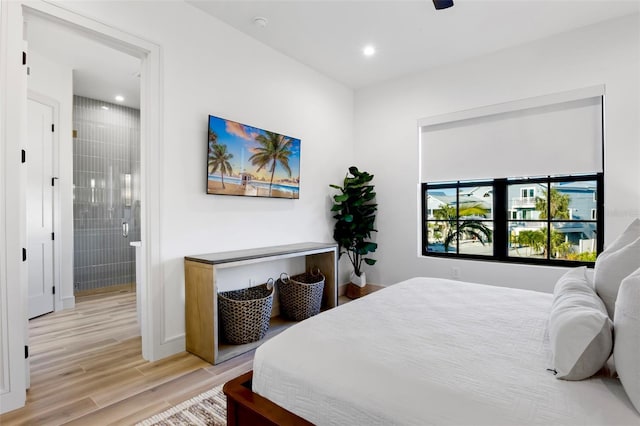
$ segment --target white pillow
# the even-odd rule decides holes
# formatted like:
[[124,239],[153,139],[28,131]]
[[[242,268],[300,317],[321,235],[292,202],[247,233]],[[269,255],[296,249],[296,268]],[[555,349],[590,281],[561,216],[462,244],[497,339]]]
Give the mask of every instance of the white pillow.
[[619,290],[614,319],[615,340],[614,357],[618,375],[626,392],[636,409],[640,412],[640,268],[623,280]]
[[604,249],[602,253],[609,252],[614,252],[631,243],[640,237],[640,218],[636,218],[633,222],[631,222],[623,232],[608,246]]
[[596,261],[594,271],[594,285],[597,293],[603,301],[606,307],[610,318],[614,317],[616,299],[621,282],[627,276],[640,267],[640,236],[634,240],[634,241],[615,251],[606,251],[600,254]]
[[553,365],[556,372],[556,378],[568,380],[581,380],[590,377],[600,370],[610,356],[613,342],[612,337],[612,325],[603,303],[588,283],[585,277],[585,267],[571,269],[558,280],[554,290],[554,298],[549,318],[549,336],[553,358]]
[[[637,218],[629,224],[625,229],[610,245],[606,246],[600,254],[599,257],[605,256],[605,253],[611,253],[616,251],[631,243],[635,240],[640,237],[640,218]],[[592,270],[591,274],[587,273],[587,279],[590,284],[594,287],[594,275]]]

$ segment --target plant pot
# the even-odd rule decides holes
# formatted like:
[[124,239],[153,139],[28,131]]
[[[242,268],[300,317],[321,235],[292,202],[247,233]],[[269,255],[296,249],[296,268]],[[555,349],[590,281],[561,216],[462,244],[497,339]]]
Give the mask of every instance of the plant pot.
[[365,272],[362,272],[360,276],[358,276],[352,271],[350,275],[350,279],[351,283],[352,283],[359,287],[364,287],[366,284],[366,276]]

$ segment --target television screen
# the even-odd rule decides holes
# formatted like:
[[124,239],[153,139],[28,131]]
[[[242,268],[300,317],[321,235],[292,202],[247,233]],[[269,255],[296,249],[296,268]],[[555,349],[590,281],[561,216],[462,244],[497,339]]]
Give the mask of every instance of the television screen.
[[211,194],[299,199],[300,168],[300,140],[287,136],[210,115],[208,123],[207,193]]

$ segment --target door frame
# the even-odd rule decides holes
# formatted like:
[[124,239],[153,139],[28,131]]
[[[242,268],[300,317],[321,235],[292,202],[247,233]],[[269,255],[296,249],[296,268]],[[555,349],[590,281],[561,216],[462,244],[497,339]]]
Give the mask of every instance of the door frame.
[[[161,213],[159,188],[152,183],[160,181],[160,155],[162,140],[160,129],[161,121],[162,99],[160,91],[160,47],[156,44],[87,17],[78,14],[69,9],[43,1],[23,3],[23,10],[64,26],[80,35],[141,59],[141,118],[141,239],[142,243],[141,312],[142,355],[146,359],[152,361],[163,357],[161,334],[157,324],[161,324],[159,314],[161,295],[159,284],[162,280],[159,251],[160,217]],[[66,259],[62,261],[73,261]]]
[[[160,237],[162,211],[159,186],[163,143],[161,128],[163,111],[161,49],[159,45],[79,14],[67,8],[41,0],[16,2],[0,0],[2,27],[0,31],[0,90],[3,94],[0,104],[0,135],[3,139],[0,158],[6,166],[0,182],[4,188],[0,192],[0,223],[7,232],[7,236],[0,246],[2,252],[0,258],[0,305],[4,308],[0,320],[0,351],[3,356],[0,365],[0,413],[22,407],[26,400],[24,347],[25,337],[23,332],[7,324],[26,324],[26,262],[20,262],[18,255],[26,243],[25,221],[19,213],[24,212],[25,197],[20,188],[24,186],[24,170],[16,159],[25,144],[26,103],[27,93],[10,86],[11,79],[21,77],[24,67],[19,59],[21,55],[25,11],[54,21],[89,38],[141,59],[141,278],[141,321],[142,355],[146,360],[154,361],[179,351],[175,342],[164,338],[162,317],[163,295],[163,277],[161,260]],[[16,212],[8,210],[9,205],[17,206]],[[9,180],[18,179],[14,186],[9,186]],[[70,259],[61,259],[62,263],[74,262]]]
[[[60,288],[61,278],[60,274],[62,261],[61,242],[62,238],[54,238],[53,245],[52,261],[53,269],[52,273],[53,285],[56,289],[55,294],[52,295],[54,312],[63,309],[62,292]],[[27,82],[27,99],[41,103],[52,108],[52,121],[56,129],[60,129],[60,103],[56,100],[50,97],[28,88]],[[59,185],[53,185],[52,190],[52,232],[57,235],[60,235],[61,223],[61,209]],[[52,137],[52,175],[56,177],[60,176],[60,140],[59,131],[54,131]]]

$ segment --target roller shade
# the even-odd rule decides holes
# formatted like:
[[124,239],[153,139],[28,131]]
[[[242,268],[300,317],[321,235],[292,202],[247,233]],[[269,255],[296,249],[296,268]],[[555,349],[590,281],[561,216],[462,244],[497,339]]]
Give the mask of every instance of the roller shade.
[[[475,111],[467,111],[446,117],[439,123],[431,123],[439,119],[423,119],[420,124],[420,141],[421,181],[428,182],[497,178],[576,174],[602,172],[603,166],[603,108],[602,95],[585,98],[577,99],[538,106],[521,108],[522,102],[514,105],[515,110],[509,110],[511,106],[503,104],[498,108],[487,107],[478,110],[478,116],[473,117]],[[544,96],[528,103],[539,104],[544,102]]]

